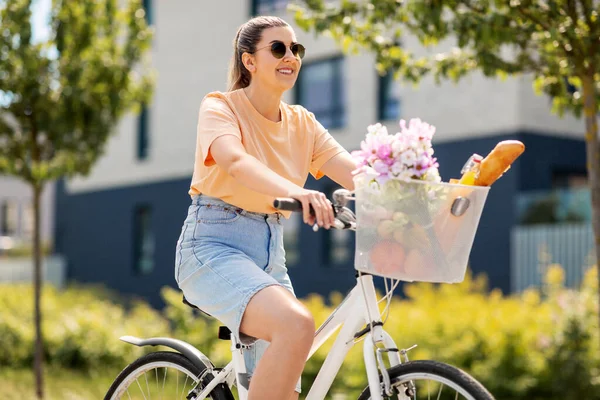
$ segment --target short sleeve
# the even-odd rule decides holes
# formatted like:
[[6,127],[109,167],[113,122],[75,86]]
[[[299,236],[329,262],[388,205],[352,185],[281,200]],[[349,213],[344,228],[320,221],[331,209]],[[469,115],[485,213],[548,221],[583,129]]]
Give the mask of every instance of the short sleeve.
[[213,166],[215,162],[210,152],[210,147],[216,138],[226,135],[232,135],[242,140],[239,124],[236,117],[228,103],[223,99],[215,96],[207,95],[202,102],[200,107],[197,128],[197,153],[201,158],[201,162],[206,166]]
[[345,149],[339,144],[322,124],[318,122],[313,113],[308,112],[308,121],[314,133],[314,145],[310,168],[310,173],[317,179],[321,179],[324,175],[320,170],[322,166],[335,156],[345,151]]

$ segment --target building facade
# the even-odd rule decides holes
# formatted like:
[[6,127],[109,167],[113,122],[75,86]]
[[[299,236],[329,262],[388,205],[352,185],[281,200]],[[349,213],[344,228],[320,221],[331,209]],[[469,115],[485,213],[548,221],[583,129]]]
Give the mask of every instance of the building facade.
[[[109,142],[106,153],[89,176],[59,183],[56,198],[56,252],[66,258],[68,279],[83,282],[101,282],[121,292],[140,296],[160,306],[160,287],[174,285],[174,250],[190,199],[187,194],[193,169],[197,115],[201,99],[212,90],[226,91],[227,70],[232,51],[232,41],[238,27],[253,14],[279,14],[295,27],[297,38],[307,49],[299,79],[294,89],[286,94],[286,102],[302,104],[322,122],[347,150],[358,148],[368,125],[381,121],[394,133],[399,119],[420,118],[438,127],[433,142],[443,181],[459,176],[462,165],[472,153],[487,154],[500,140],[515,139],[525,142],[527,151],[491,189],[471,254],[470,267],[474,273],[486,273],[491,286],[510,292],[511,230],[518,222],[516,200],[527,191],[551,189],[585,173],[584,128],[582,122],[568,116],[563,119],[551,115],[551,99],[533,94],[531,77],[524,76],[503,81],[488,79],[475,72],[457,84],[446,82],[437,86],[430,77],[415,88],[377,75],[372,54],[346,55],[330,40],[296,28],[292,16],[285,12],[286,0],[159,1],[147,0],[145,5],[155,30],[152,59],[159,76],[153,100],[139,115],[126,116]],[[344,292],[354,284],[353,237],[349,232],[319,230],[316,234],[294,215],[286,224],[286,247],[289,270],[299,297],[314,292],[325,294],[333,290]],[[316,181],[310,177],[306,186],[330,193],[337,187],[327,178]],[[403,44],[417,54],[434,51],[422,49],[414,38],[407,38]]]
[[[0,266],[2,262],[2,257],[16,253],[27,253],[32,245],[34,229],[33,193],[30,185],[19,179],[11,176],[1,175],[0,180]],[[54,226],[54,210],[55,190],[54,183],[48,183],[45,187],[40,200],[40,232],[42,245],[48,248],[52,247],[52,241]]]

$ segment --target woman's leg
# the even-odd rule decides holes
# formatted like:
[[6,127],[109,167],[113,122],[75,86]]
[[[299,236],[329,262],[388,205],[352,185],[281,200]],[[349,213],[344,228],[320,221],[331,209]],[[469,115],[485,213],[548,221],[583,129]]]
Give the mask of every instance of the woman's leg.
[[269,286],[255,294],[246,307],[239,330],[244,334],[269,341],[270,345],[261,357],[253,374],[249,392],[249,400],[278,399],[293,399],[298,397],[294,390],[303,369],[314,338],[315,330],[315,325],[313,317],[303,304],[298,301],[288,290],[280,286]]

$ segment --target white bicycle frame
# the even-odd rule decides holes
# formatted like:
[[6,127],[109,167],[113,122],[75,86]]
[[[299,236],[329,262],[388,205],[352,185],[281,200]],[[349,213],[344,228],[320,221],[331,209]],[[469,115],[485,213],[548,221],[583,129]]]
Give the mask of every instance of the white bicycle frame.
[[[370,391],[372,400],[382,400],[381,390],[382,386],[379,375],[380,369],[385,369],[381,355],[384,351],[388,353],[390,367],[401,363],[400,354],[392,338],[383,328],[380,318],[377,298],[372,275],[360,274],[357,278],[357,284],[316,332],[314,341],[308,359],[334,334],[338,327],[342,325],[336,339],[307,395],[305,400],[319,400],[324,399],[340,369],[349,350],[354,346],[356,339],[355,335],[365,325],[370,329],[366,332],[363,344],[363,353]],[[198,395],[195,400],[204,400],[219,383],[226,383],[230,385],[236,380],[240,400],[247,400],[247,379],[242,347],[232,334],[232,359]]]

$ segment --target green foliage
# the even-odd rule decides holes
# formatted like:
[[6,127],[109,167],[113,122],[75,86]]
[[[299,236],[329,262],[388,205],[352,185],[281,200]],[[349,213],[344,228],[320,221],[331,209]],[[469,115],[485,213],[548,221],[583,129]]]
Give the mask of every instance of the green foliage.
[[77,174],[87,174],[94,163],[103,152],[107,140],[117,122],[122,115],[150,99],[154,79],[144,64],[144,55],[150,47],[152,33],[145,20],[141,0],[128,0],[124,2],[113,0],[52,1],[49,38],[41,43],[33,40],[30,20],[32,0],[10,0],[0,2],[0,158],[0,172],[15,175],[37,186],[46,181]]
[[[436,359],[461,367],[479,379],[499,400],[576,399],[600,399],[600,356],[598,348],[596,273],[590,269],[580,290],[574,291],[563,288],[564,273],[558,266],[548,270],[545,286],[540,290],[529,290],[518,295],[507,297],[496,291],[487,292],[485,280],[467,278],[464,283],[452,285],[410,284],[404,288],[406,299],[394,298],[385,327],[401,348],[419,345],[408,353],[411,359]],[[181,303],[181,292],[165,287],[162,292],[166,306],[159,312],[139,301],[127,302],[108,291],[98,288],[73,287],[61,292],[45,286],[44,322],[47,358],[53,366],[91,373],[122,368],[144,352],[155,351],[154,348],[138,348],[120,341],[119,336],[132,335],[141,337],[164,336],[177,337],[194,345],[211,358],[216,365],[224,365],[230,358],[229,342],[217,340],[218,322]],[[29,285],[2,285],[0,291],[0,367],[28,368],[33,356],[33,326],[30,300],[33,291]],[[366,385],[361,349],[359,344],[351,350],[331,391],[356,396]],[[327,302],[320,296],[312,295],[302,300],[320,325],[343,298],[339,293],[333,293]],[[303,387],[307,389],[316,376],[333,342],[333,337],[307,362],[303,377]]]
[[[363,48],[376,54],[378,71],[382,72],[390,70],[405,81],[417,83],[425,74],[432,73],[438,83],[442,79],[458,80],[471,71],[478,70],[488,77],[500,77],[520,73],[533,73],[535,80],[534,86],[537,91],[549,94],[554,100],[555,110],[561,114],[566,110],[580,115],[583,108],[583,76],[591,77],[595,86],[587,88],[596,99],[595,108],[600,104],[600,15],[600,4],[587,0],[563,0],[548,2],[520,0],[384,0],[331,2],[324,0],[304,0],[302,5],[291,6],[296,22],[305,30],[330,36],[348,53]],[[431,56],[417,55],[402,45],[405,37],[415,37],[425,48],[434,50]],[[574,85],[571,91],[568,84]]]

